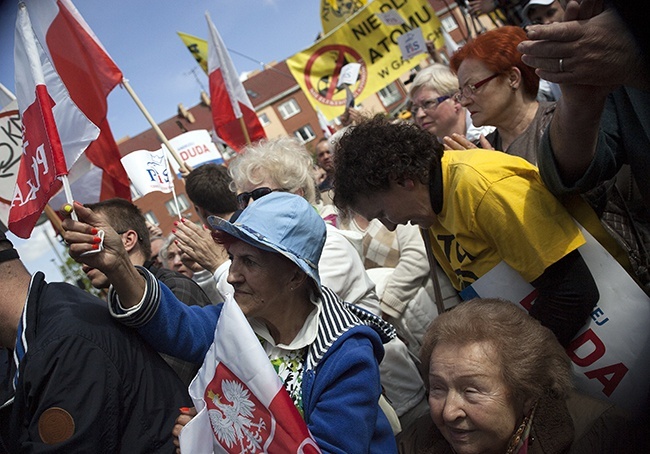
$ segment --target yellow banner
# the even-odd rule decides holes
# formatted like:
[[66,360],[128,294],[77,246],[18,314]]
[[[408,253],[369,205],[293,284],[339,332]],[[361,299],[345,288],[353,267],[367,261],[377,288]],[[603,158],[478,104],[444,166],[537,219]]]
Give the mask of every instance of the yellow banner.
[[327,34],[342,23],[349,17],[366,5],[367,0],[321,0],[321,20],[324,34]]
[[[425,40],[434,42],[436,49],[445,45],[440,21],[432,9],[427,0],[374,0],[330,34],[307,49],[286,60],[292,73],[313,107],[323,113],[327,119],[331,120],[344,112],[346,99],[345,87],[337,87],[340,70],[345,65],[352,62],[361,63],[361,68],[357,82],[350,87],[356,100],[360,101],[377,92],[415,66],[429,54],[423,53],[404,61],[397,39],[403,34],[418,27],[421,28]],[[385,12],[395,9],[404,20],[404,24],[393,26],[385,25],[376,14]]]
[[191,52],[197,62],[205,72],[207,75],[208,71],[208,45],[206,40],[187,34],[181,32],[177,32],[177,33],[190,52]]

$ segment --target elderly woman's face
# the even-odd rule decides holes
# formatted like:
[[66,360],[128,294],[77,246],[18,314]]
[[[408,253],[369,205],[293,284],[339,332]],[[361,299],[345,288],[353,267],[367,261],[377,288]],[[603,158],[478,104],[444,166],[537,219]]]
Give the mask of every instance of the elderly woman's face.
[[429,401],[431,415],[434,422],[457,454],[498,453],[505,453],[510,437],[523,419],[523,404],[516,402],[501,379],[498,355],[491,345],[480,343],[471,343],[463,345],[444,343],[437,346],[431,354],[429,380],[430,384]]
[[514,93],[505,75],[501,75],[482,84],[480,84],[495,73],[479,60],[468,58],[463,61],[459,67],[457,74],[459,87],[463,88],[478,85],[473,94],[462,98],[461,105],[469,111],[474,125],[479,126],[490,125],[500,127],[502,119],[510,118],[505,114],[511,113]]
[[228,252],[232,261],[230,267],[227,281],[235,288],[234,298],[247,317],[256,317],[266,320],[271,321],[282,312],[279,304],[285,300],[283,290],[290,287],[289,281],[297,268],[293,263],[279,254],[262,250],[238,240],[228,247]]
[[464,111],[453,99],[449,98],[440,102],[436,102],[442,95],[437,91],[423,86],[412,95],[413,106],[418,106],[417,110],[414,115],[414,121],[416,125],[425,130],[440,138],[450,135],[454,132],[465,134],[466,130],[454,130],[459,122],[459,115],[464,115]]

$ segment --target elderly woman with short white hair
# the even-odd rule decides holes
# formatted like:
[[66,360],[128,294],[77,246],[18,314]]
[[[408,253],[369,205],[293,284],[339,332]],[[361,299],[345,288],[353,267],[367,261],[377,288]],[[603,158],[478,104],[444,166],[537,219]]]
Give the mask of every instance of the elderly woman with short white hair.
[[410,92],[410,110],[414,123],[423,129],[428,131],[437,137],[441,142],[445,136],[450,136],[454,133],[465,136],[468,140],[477,144],[481,136],[486,136],[495,129],[491,126],[477,127],[473,125],[470,114],[465,107],[455,100],[453,95],[458,91],[458,79],[448,66],[439,63],[435,63],[420,70],[416,75],[411,85]]

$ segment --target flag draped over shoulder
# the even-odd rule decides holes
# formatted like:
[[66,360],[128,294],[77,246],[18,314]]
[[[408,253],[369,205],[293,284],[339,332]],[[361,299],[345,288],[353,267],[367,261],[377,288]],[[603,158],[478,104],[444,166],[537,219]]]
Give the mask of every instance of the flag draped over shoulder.
[[237,152],[249,142],[253,143],[266,137],[264,130],[240,80],[231,59],[221,38],[208,13],[206,13],[209,31],[208,46],[208,67],[212,114],[216,134]]
[[[98,130],[71,101],[65,87],[57,74],[34,33],[28,12],[24,4],[20,4],[16,22],[14,55],[17,98],[23,129],[23,151],[18,168],[8,221],[9,229],[20,238],[28,238],[45,206],[53,195],[63,186],[58,177],[68,174],[67,160],[73,161],[98,136]],[[72,135],[60,135],[57,123],[76,132]]]
[[188,389],[198,413],[183,429],[180,435],[181,451],[197,454],[220,453],[263,453],[267,452],[313,454],[321,452],[265,353],[263,348],[239,307],[232,297],[228,294],[215,330],[215,339],[199,372]]
[[[107,121],[107,97],[110,92],[122,79],[122,73],[107,53],[92,31],[69,0],[25,0],[36,36],[67,89],[72,100],[90,121],[99,128],[99,136],[76,161],[70,168],[70,180],[73,184],[74,194],[92,195],[97,198],[88,202],[114,197],[130,198],[128,178],[120,160],[121,156]],[[59,126],[61,135],[76,134]],[[93,178],[87,178],[87,171],[95,170]],[[78,179],[84,177],[83,187]]]

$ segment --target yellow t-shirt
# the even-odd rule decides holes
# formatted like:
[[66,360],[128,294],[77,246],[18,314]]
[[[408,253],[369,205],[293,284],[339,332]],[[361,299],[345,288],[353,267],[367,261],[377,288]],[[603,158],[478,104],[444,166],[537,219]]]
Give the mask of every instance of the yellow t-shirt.
[[519,273],[526,281],[531,282],[540,276],[546,268],[583,244],[585,240],[574,221],[563,206],[544,186],[536,167],[521,158],[496,151],[480,150],[446,151],[442,159],[443,205],[436,222],[429,230],[433,253],[457,290],[467,287],[503,260]]

